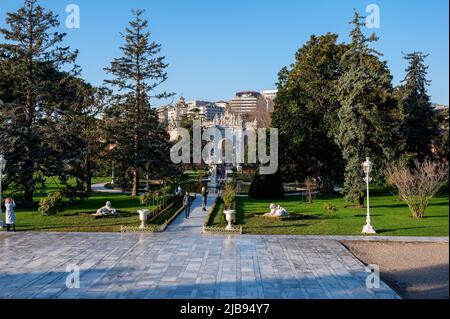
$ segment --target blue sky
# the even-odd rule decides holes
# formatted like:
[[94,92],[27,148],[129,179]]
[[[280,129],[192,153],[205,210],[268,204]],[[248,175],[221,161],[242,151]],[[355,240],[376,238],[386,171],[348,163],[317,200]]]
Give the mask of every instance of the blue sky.
[[[105,75],[103,70],[113,58],[119,56],[119,46],[123,43],[118,34],[123,31],[131,16],[130,9],[145,8],[154,39],[163,46],[162,51],[170,65],[168,70],[169,79],[164,85],[163,89],[184,95],[187,99],[219,100],[233,98],[235,91],[273,89],[277,80],[277,74],[281,67],[292,63],[297,49],[305,43],[311,34],[338,33],[341,41],[348,41],[349,23],[355,8],[364,14],[366,6],[373,3],[379,5],[381,12],[381,27],[375,31],[381,39],[374,47],[382,52],[394,76],[394,84],[398,84],[404,77],[405,62],[402,58],[402,52],[421,51],[428,53],[429,74],[432,84],[429,89],[433,102],[449,104],[449,5],[447,0],[388,0],[384,1],[330,0],[301,1],[297,0],[156,0],[40,0],[41,4],[59,14],[63,28],[66,15],[65,6],[72,3],[79,5],[81,12],[81,28],[68,30],[67,42],[73,48],[80,49],[79,62],[83,69],[83,77],[95,85],[101,85]],[[21,2],[17,0],[0,0],[0,26],[4,26],[5,11],[17,10]],[[154,106],[164,103],[154,101]]]

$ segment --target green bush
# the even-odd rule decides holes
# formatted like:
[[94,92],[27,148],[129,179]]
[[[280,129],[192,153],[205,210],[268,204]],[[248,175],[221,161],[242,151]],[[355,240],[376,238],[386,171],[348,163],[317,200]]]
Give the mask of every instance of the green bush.
[[326,210],[329,214],[333,214],[332,213],[337,211],[337,209],[335,205],[331,203],[327,202],[323,205],[324,210]]
[[234,209],[235,200],[236,194],[235,187],[233,183],[227,183],[224,190],[223,194],[223,198],[225,209]]
[[278,174],[270,175],[264,175],[256,174],[254,177],[249,190],[249,198],[253,199],[274,200],[279,200],[285,198],[284,192],[284,188],[280,177]]
[[54,193],[50,193],[47,198],[40,199],[38,211],[44,215],[45,216],[52,216],[57,214],[58,213],[63,211],[65,206],[64,199],[61,193],[58,192]]

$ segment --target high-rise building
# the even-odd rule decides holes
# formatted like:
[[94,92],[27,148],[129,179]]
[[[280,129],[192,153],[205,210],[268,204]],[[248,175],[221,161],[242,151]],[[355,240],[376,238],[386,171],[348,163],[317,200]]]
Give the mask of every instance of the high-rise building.
[[244,91],[236,93],[236,97],[231,100],[229,104],[230,111],[241,114],[256,113],[257,109],[261,109],[266,110],[267,106],[267,103],[264,97],[261,93],[254,91]]

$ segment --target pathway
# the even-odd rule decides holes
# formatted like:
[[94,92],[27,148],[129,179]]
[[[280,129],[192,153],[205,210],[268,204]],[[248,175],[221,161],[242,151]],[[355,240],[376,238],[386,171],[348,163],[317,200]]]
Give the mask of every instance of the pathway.
[[197,194],[195,199],[192,203],[191,211],[189,219],[185,219],[185,212],[183,211],[174,221],[167,229],[166,232],[170,233],[193,234],[193,235],[198,234],[197,235],[201,234],[203,227],[209,211],[216,198],[216,195],[209,195],[208,198],[206,212],[202,210],[202,198],[200,194]]
[[98,184],[93,184],[91,187],[93,192],[105,193],[109,193],[118,194],[123,192],[120,190],[106,188],[105,185],[108,183],[96,183]]
[[[366,287],[367,272],[365,266],[337,241],[332,239],[305,239],[301,237],[228,235],[201,235],[202,227],[207,215],[201,208],[201,195],[194,200],[190,219],[184,219],[184,212],[172,223],[164,233],[143,234],[89,233],[0,233],[0,298],[62,298],[105,299],[116,298],[131,299],[206,299],[210,298],[227,299],[290,299],[317,298],[323,299],[360,298],[398,298],[397,294],[382,281],[380,288],[370,289]],[[80,269],[80,288],[67,288],[66,282],[73,269]],[[208,210],[215,199],[215,195],[209,195]]]
[[[366,284],[367,275],[364,265],[360,262],[337,241],[329,240],[305,240],[300,237],[288,240],[275,236],[211,236],[178,232],[167,232],[160,234],[66,233],[40,233],[29,232],[12,234],[0,233],[0,298],[79,298],[88,299],[131,298],[135,299],[154,298],[196,299],[203,298],[235,299],[244,298],[294,299],[309,298],[397,298],[397,294],[382,282],[379,289],[367,289]],[[69,270],[80,269],[80,287],[71,289],[66,286],[66,281],[71,274]]]

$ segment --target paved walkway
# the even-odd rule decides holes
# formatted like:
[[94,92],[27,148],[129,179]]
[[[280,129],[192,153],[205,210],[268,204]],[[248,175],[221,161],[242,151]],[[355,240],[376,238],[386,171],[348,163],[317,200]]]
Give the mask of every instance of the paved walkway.
[[[199,194],[194,201],[191,217],[187,220],[182,213],[163,234],[76,233],[0,233],[0,298],[66,298],[101,299],[108,298],[138,299],[149,298],[203,299],[212,298],[229,299],[252,298],[260,299],[343,298],[398,298],[397,294],[382,282],[379,289],[367,289],[366,284],[367,273],[363,264],[358,260],[337,241],[330,239],[305,239],[301,237],[226,235],[202,235],[201,231],[207,214],[201,210],[201,198]],[[66,281],[73,267],[80,267],[80,288],[67,288]],[[209,195],[208,209],[215,199],[215,195]]]
[[91,187],[91,188],[93,192],[108,193],[112,193],[116,194],[121,193],[123,192],[120,190],[107,188],[104,186],[108,183],[100,183],[96,184],[93,184]]
[[209,195],[207,202],[207,211],[202,211],[202,198],[200,194],[197,194],[196,197],[192,203],[191,211],[189,219],[185,219],[185,212],[183,211],[173,223],[167,228],[166,233],[179,233],[184,235],[187,234],[197,235],[201,234],[202,230],[204,224],[211,206],[216,200],[216,195]]
[[[175,298],[179,299],[202,298],[221,298],[225,299],[248,298],[397,298],[396,294],[382,282],[380,289],[366,289],[366,268],[338,242],[329,240],[304,240],[299,238],[286,241],[276,236],[209,236],[182,234],[176,232],[159,234],[36,233],[0,234],[0,298]],[[67,267],[80,267],[80,289],[70,289],[66,288]]]

